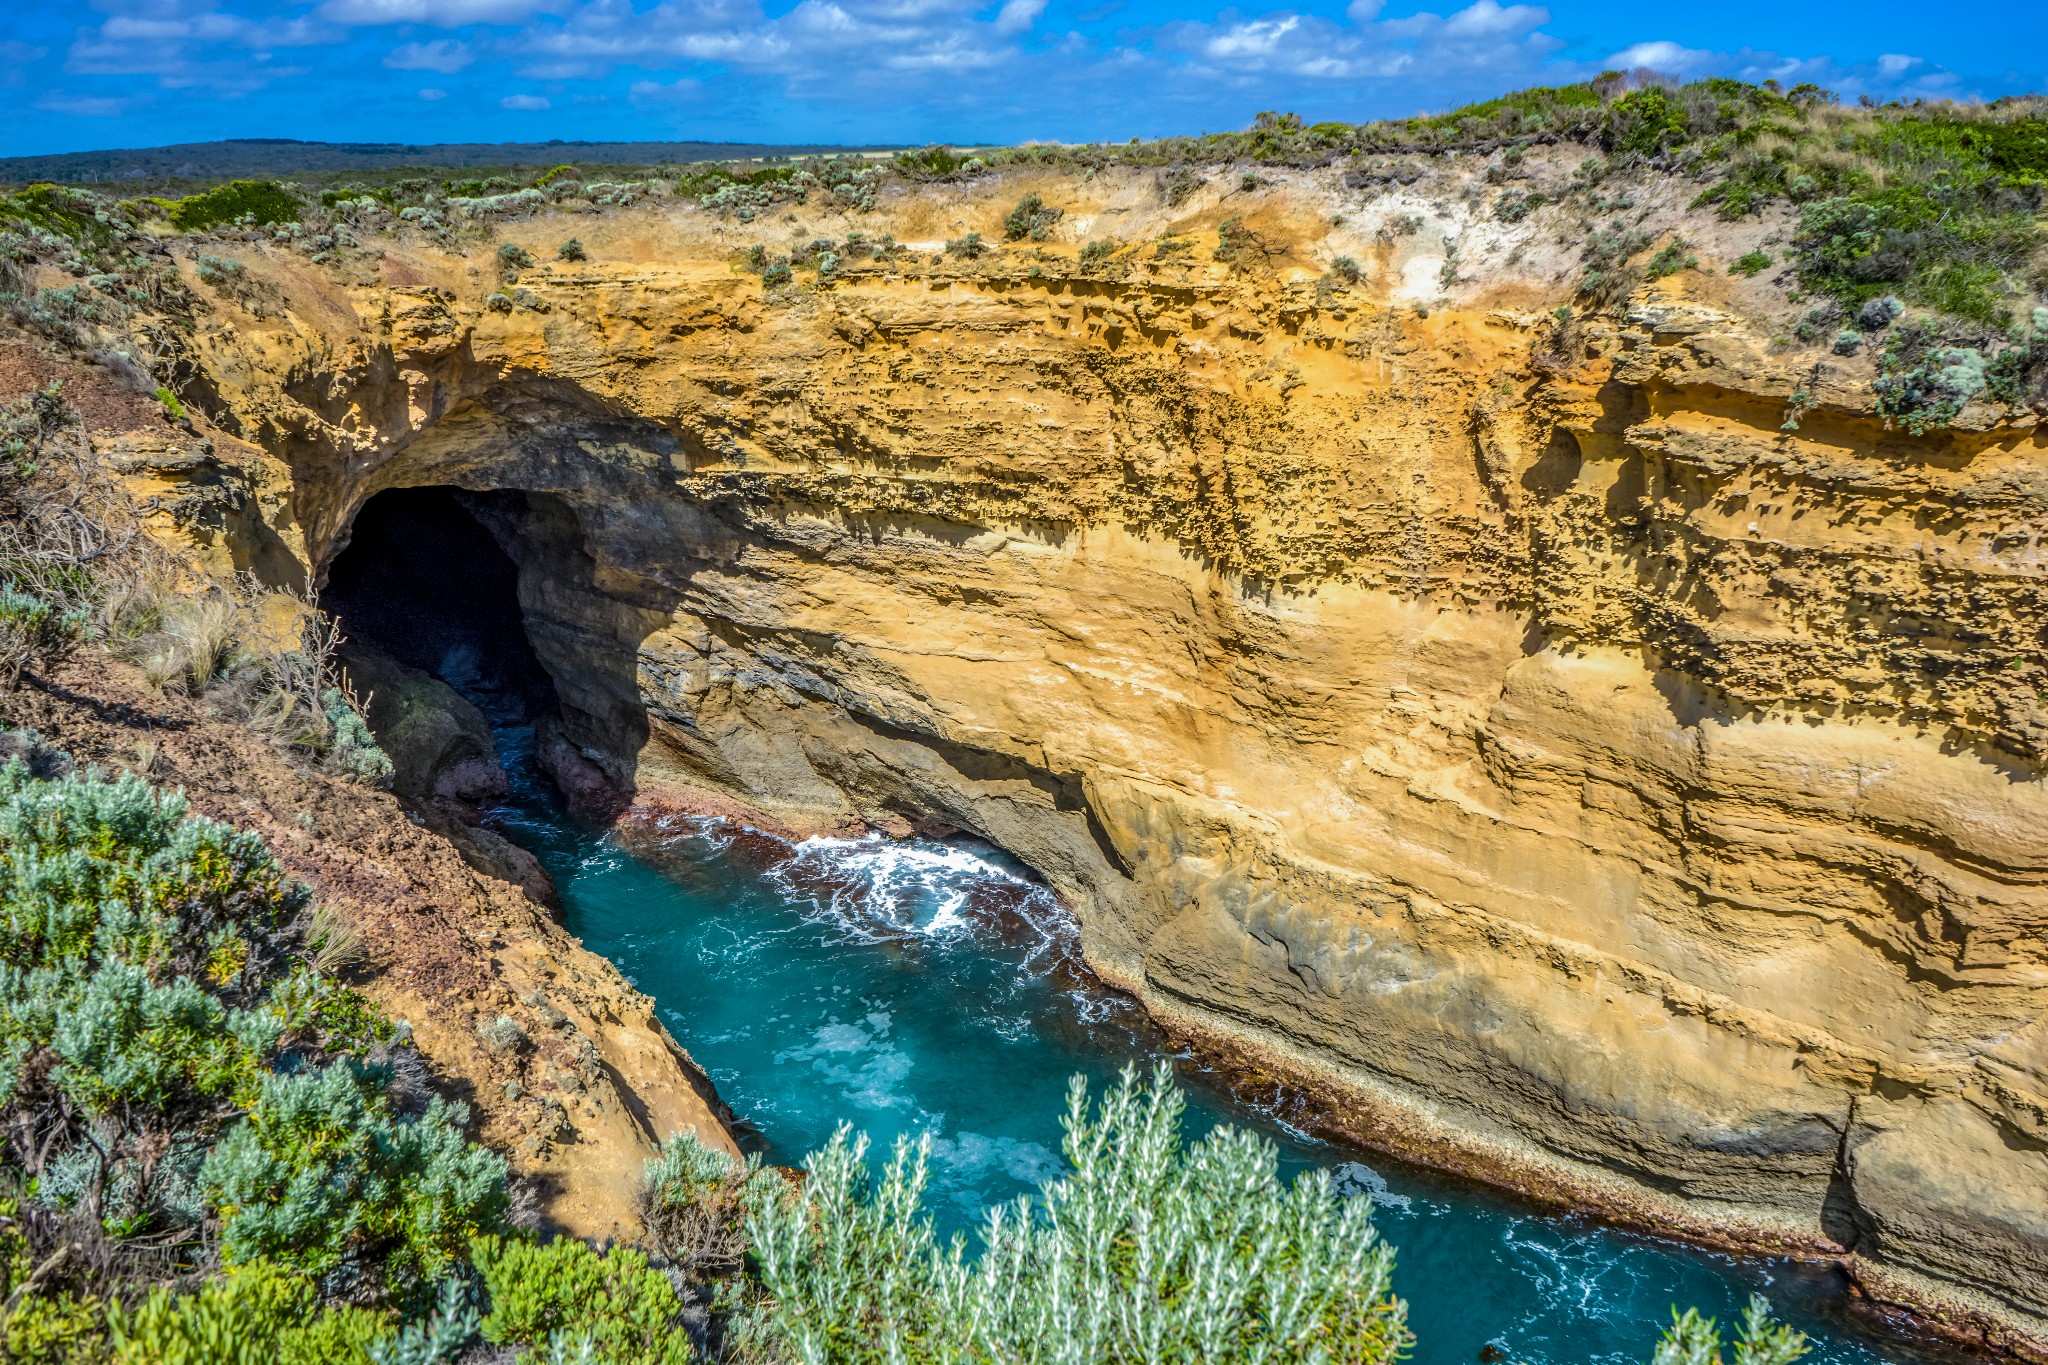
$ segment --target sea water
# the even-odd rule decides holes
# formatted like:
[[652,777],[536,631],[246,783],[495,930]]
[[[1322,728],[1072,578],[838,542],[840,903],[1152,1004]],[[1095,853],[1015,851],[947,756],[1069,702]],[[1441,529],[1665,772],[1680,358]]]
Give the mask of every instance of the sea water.
[[1262,1109],[1240,1103],[1149,1027],[1137,1005],[1093,981],[1079,962],[1072,916],[1028,872],[995,849],[967,840],[810,839],[792,843],[719,821],[680,817],[636,835],[632,845],[567,818],[532,769],[528,733],[500,732],[515,790],[498,824],[540,857],[561,890],[566,926],[654,999],[667,1026],[707,1071],[741,1123],[741,1137],[774,1163],[797,1164],[845,1122],[873,1138],[877,1165],[898,1135],[932,1135],[928,1210],[943,1233],[974,1229],[985,1206],[1032,1190],[1061,1173],[1060,1121],[1071,1076],[1102,1089],[1126,1066],[1173,1062],[1187,1091],[1190,1136],[1223,1122],[1257,1129],[1274,1143],[1284,1175],[1324,1166],[1347,1196],[1373,1199],[1378,1231],[1398,1249],[1395,1289],[1407,1301],[1417,1363],[1447,1365],[1502,1359],[1538,1365],[1646,1362],[1674,1306],[1695,1306],[1730,1325],[1753,1291],[1812,1338],[1815,1365],[1862,1365],[1936,1357],[1851,1320],[1836,1272],[1780,1260],[1732,1257],[1604,1228],[1584,1218],[1542,1215],[1482,1189],[1311,1139]]

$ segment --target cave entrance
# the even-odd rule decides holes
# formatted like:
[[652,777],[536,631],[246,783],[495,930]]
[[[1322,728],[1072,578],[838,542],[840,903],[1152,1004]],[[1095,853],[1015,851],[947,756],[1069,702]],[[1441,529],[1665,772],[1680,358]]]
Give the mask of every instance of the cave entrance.
[[531,724],[557,713],[555,683],[536,657],[520,602],[518,565],[485,523],[514,521],[526,510],[526,495],[513,491],[472,492],[443,485],[385,490],[369,499],[355,517],[349,542],[331,563],[320,604],[334,615],[354,648],[368,647],[407,668],[439,678],[479,708],[495,727]]

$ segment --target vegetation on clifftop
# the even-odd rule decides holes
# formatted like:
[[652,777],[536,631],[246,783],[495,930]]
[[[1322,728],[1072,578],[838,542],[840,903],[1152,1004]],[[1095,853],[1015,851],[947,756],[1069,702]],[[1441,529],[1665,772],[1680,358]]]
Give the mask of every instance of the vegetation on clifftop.
[[[1440,114],[1351,125],[1265,112],[1247,130],[1115,144],[913,149],[884,160],[859,155],[645,167],[576,167],[443,178],[423,174],[307,183],[237,180],[177,199],[118,200],[80,189],[37,184],[0,197],[0,306],[20,324],[82,351],[116,350],[176,393],[183,335],[210,306],[205,290],[261,317],[280,304],[231,257],[203,248],[217,241],[263,241],[338,268],[363,257],[374,234],[418,234],[456,251],[489,250],[499,224],[544,212],[601,212],[649,202],[681,203],[744,224],[806,206],[863,215],[891,191],[1045,167],[1090,175],[1113,166],[1156,171],[1162,202],[1178,207],[1210,182],[1260,187],[1255,167],[1341,168],[1344,187],[1368,196],[1413,184],[1441,157],[1481,155],[1496,218],[1514,223],[1553,203],[1574,212],[1587,257],[1577,310],[1618,309],[1642,282],[1688,266],[1685,246],[1641,235],[1631,214],[1639,186],[1677,181],[1695,211],[1737,221],[1770,212],[1787,215],[1783,250],[1744,257],[1739,274],[1755,277],[1780,262],[1787,304],[1809,306],[1795,330],[1800,343],[1877,356],[1886,416],[1918,431],[1953,420],[1975,399],[2048,409],[2048,364],[2039,364],[2044,195],[2048,195],[2048,104],[2036,96],[1978,104],[1844,105],[1820,87],[1608,72],[1590,82],[1518,91]],[[1064,209],[1035,192],[1016,202],[1001,236],[1029,251],[1059,228]],[[792,269],[832,256],[821,281],[867,253],[807,252],[802,241],[749,266],[772,288],[790,282]],[[1570,184],[1534,184],[1522,167],[1536,147],[1583,148]],[[973,232],[952,241],[956,261],[1000,256],[1002,249]],[[1926,345],[1893,345],[1881,333],[1907,307]],[[165,246],[181,237],[194,243],[193,289]],[[508,291],[491,306],[513,312],[522,298]],[[1088,273],[1103,273],[1108,251],[1098,245]],[[1962,368],[1933,354],[1974,351]],[[557,259],[586,259],[581,240]],[[1447,263],[1446,288],[1465,278]]]

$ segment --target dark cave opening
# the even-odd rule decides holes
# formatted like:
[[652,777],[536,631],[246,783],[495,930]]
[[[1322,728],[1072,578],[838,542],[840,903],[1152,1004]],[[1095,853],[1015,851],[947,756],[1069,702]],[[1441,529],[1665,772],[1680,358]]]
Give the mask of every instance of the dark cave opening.
[[539,661],[529,638],[518,592],[519,567],[478,515],[503,523],[524,510],[525,495],[514,491],[475,492],[444,486],[389,489],[370,498],[356,515],[349,542],[331,563],[320,604],[335,616],[349,642],[378,650],[401,664],[439,678],[473,702],[496,726],[528,724],[556,714],[559,705],[553,681]]

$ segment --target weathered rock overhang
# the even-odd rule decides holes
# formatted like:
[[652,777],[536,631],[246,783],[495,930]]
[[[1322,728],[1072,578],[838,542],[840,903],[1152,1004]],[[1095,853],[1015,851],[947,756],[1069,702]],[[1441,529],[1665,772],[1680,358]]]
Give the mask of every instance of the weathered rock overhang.
[[625,797],[716,801],[797,827],[938,823],[976,831],[1033,865],[1077,907],[1092,962],[1166,1014],[1288,1064],[1358,1104],[1665,1224],[1855,1257],[1912,1288],[2048,1330],[2048,798],[2040,774],[2048,453],[2033,432],[1987,428],[1906,441],[1844,389],[1781,431],[1788,378],[1735,319],[1676,306],[1614,335],[1606,359],[1557,374],[1529,368],[1526,335],[1497,316],[1360,314],[1338,333],[1275,315],[1270,298],[872,278],[772,311],[729,278],[680,268],[546,290],[549,314],[502,316],[418,289],[346,365],[223,398],[283,465],[310,562],[325,562],[368,497],[406,485],[523,491],[554,520],[515,553],[528,633],[559,690],[568,740]]

